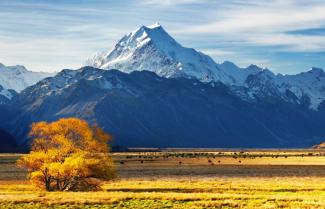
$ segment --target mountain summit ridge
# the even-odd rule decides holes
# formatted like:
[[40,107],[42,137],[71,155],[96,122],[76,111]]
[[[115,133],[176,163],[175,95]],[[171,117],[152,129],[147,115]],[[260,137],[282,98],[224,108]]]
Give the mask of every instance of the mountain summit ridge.
[[[99,54],[93,58],[86,61],[86,65],[103,69],[117,69],[128,73],[134,71],[139,71],[146,70],[154,72],[160,76],[169,78],[170,77],[186,77],[195,78],[205,82],[214,81],[219,80],[227,84],[234,84],[243,82],[244,78],[236,78],[239,76],[246,77],[245,72],[234,74],[231,69],[227,71],[223,69],[223,65],[219,65],[209,56],[192,48],[183,47],[172,37],[168,34],[160,24],[155,24],[151,26],[141,26],[136,30],[123,36],[111,50],[107,52]],[[246,69],[252,73],[256,72],[254,70]]]
[[[298,103],[305,99],[306,95],[309,99],[309,107],[316,110],[325,98],[325,78],[322,76],[324,72],[322,69],[313,67],[309,71],[293,75],[288,75],[276,74],[266,68],[262,68],[253,64],[245,68],[242,68],[229,61],[218,64],[209,56],[192,48],[184,47],[168,34],[159,23],[149,26],[141,26],[136,30],[123,36],[110,51],[95,55],[92,59],[88,59],[85,64],[93,67],[107,70],[116,69],[126,73],[145,70],[153,72],[162,77],[170,78],[175,77],[181,77],[194,78],[204,82],[219,81],[229,86],[244,88],[244,92],[239,91],[239,96],[244,95],[242,99],[250,99],[254,100],[267,97],[276,91],[282,98],[286,98],[287,90],[291,91],[297,98]],[[249,82],[252,82],[252,78],[261,80],[253,85]],[[270,86],[265,84],[267,78],[267,83],[272,85]],[[258,82],[262,86],[256,86]],[[263,89],[263,95],[259,89]]]

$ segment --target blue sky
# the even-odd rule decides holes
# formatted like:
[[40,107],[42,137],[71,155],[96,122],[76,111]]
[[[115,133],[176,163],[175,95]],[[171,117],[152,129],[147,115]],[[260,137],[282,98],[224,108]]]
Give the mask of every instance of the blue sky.
[[90,57],[97,52],[110,49],[118,39],[142,25],[150,25],[158,21],[181,45],[192,47],[209,55],[217,62],[228,60],[235,62],[238,66],[246,66],[250,64],[255,64],[268,68],[277,73],[292,74],[307,70],[313,66],[325,68],[325,2],[317,0],[273,0],[263,1],[253,0],[249,1],[239,0],[125,0],[116,1],[108,0],[58,0],[54,1],[26,0],[0,0],[0,62],[9,65],[23,64],[29,69],[37,71],[58,71],[64,68],[78,68]]

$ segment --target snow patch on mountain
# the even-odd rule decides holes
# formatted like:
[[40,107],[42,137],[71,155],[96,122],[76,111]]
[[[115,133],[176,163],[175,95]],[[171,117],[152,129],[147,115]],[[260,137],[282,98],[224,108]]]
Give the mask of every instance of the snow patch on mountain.
[[0,89],[0,95],[2,95],[9,99],[11,99],[13,96],[12,92],[7,89],[1,88]]
[[11,90],[5,89],[0,85],[0,105],[7,104],[12,98],[14,96],[17,94],[15,91],[10,89]]

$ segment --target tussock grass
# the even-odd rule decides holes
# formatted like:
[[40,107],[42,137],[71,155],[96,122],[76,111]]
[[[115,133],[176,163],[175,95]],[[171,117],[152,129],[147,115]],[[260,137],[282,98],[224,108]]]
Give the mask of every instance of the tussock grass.
[[4,185],[0,186],[0,208],[9,208],[12,206],[26,208],[33,206],[39,207],[67,208],[77,205],[92,208],[118,208],[127,207],[133,205],[133,208],[145,208],[145,206],[152,208],[218,208],[222,207],[229,208],[315,208],[325,208],[325,186],[323,178],[290,177],[266,178],[246,177],[248,178],[224,178],[212,180],[193,181],[184,179],[177,180],[173,179],[157,180],[152,181],[148,180],[120,180],[104,184],[102,191],[94,192],[47,192],[37,191],[27,183],[23,185],[10,184],[7,188]]
[[[15,168],[14,161],[20,156],[12,155],[0,155],[0,208],[63,208],[194,208],[289,208],[325,208],[325,162],[320,161],[325,157],[321,153],[306,157],[302,157],[300,152],[295,151],[289,155],[286,151],[287,158],[282,157],[282,165],[278,158],[273,158],[269,155],[280,155],[279,152],[269,152],[264,156],[256,158],[246,157],[253,154],[238,153],[235,160],[234,153],[213,153],[215,158],[210,155],[202,154],[198,156],[194,154],[173,154],[166,159],[166,153],[120,153],[112,155],[118,168],[119,176],[117,180],[104,183],[101,191],[93,192],[46,192],[35,190],[25,178],[25,171]],[[8,175],[8,171],[13,172],[13,176]],[[241,159],[242,163],[238,165],[238,159]],[[119,164],[122,159],[125,164]],[[183,162],[179,166],[179,161]],[[211,166],[211,162],[216,163]],[[152,158],[143,158],[145,156]],[[221,163],[217,164],[219,159]]]

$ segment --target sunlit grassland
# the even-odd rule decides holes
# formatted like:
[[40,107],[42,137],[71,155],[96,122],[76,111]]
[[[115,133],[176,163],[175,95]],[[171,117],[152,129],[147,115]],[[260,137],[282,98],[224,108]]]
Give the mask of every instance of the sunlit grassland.
[[271,208],[320,208],[325,207],[325,190],[324,179],[315,177],[313,178],[304,177],[296,178],[289,178],[283,177],[271,179],[269,178],[257,178],[247,177],[246,179],[240,178],[223,178],[214,180],[210,179],[194,180],[183,180],[165,179],[152,181],[148,180],[119,180],[107,183],[103,185],[103,190],[96,192],[47,192],[35,191],[32,186],[27,184],[23,185],[11,184],[13,185],[0,185],[0,192],[1,208],[5,208],[13,205],[28,208],[34,208],[38,206],[68,207],[69,205],[75,207],[83,207],[86,205],[94,207],[100,205],[107,208],[120,207],[132,203],[134,207],[145,207],[149,205],[152,207],[180,208],[231,207],[245,207],[254,208],[258,207]]
[[20,156],[14,155],[0,155],[0,208],[325,208],[325,158],[322,152],[306,150],[299,151],[259,151],[241,152],[237,151],[217,152],[147,152],[117,153],[113,154],[113,158],[116,163],[119,177],[113,181],[104,183],[101,191],[91,192],[49,192],[37,191],[25,179],[25,171],[16,168],[14,161]]

